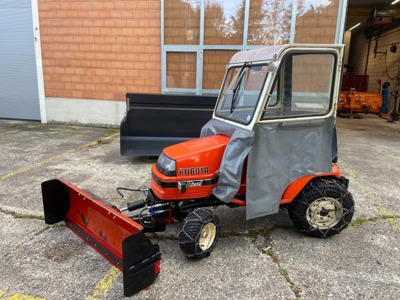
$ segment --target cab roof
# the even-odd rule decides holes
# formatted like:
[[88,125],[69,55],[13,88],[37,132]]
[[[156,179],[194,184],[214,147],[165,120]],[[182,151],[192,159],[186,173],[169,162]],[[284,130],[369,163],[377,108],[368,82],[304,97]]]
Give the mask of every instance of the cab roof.
[[264,61],[271,60],[275,59],[275,55],[284,47],[288,45],[277,45],[275,46],[268,46],[251,50],[243,51],[237,53],[231,58],[230,63],[231,64],[249,62]]
[[279,56],[284,50],[289,48],[306,49],[310,50],[311,49],[336,49],[343,48],[345,45],[337,44],[298,44],[294,43],[292,44],[285,44],[281,45],[267,46],[250,50],[242,51],[236,53],[231,59],[229,64],[237,64],[247,62],[258,62],[272,60],[276,60]]

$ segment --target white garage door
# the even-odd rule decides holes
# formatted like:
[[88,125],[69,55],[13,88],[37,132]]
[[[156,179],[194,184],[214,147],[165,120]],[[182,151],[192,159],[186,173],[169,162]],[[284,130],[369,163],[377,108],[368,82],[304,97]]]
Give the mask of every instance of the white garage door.
[[31,0],[1,0],[0,3],[0,118],[34,120],[40,120],[40,113],[38,85],[36,66],[33,23]]

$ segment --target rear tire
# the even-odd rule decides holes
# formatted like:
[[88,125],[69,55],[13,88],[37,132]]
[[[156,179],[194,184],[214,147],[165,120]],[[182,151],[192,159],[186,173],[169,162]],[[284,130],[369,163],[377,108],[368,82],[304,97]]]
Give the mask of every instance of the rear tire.
[[354,201],[351,194],[344,185],[333,179],[329,178],[324,179],[320,178],[310,181],[300,194],[292,203],[289,208],[289,215],[295,227],[301,232],[308,236],[325,238],[339,233],[350,223],[354,213]]
[[214,248],[218,240],[219,232],[220,229],[218,216],[208,209],[199,208],[189,213],[185,220],[182,230],[179,234],[179,242],[181,250],[183,251],[188,258],[199,259],[209,256],[211,252]]

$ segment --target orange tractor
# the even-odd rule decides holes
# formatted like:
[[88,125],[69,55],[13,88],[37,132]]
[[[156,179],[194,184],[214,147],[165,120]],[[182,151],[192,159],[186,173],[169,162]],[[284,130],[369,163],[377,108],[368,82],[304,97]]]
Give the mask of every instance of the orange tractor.
[[[250,219],[277,213],[280,208],[287,210],[295,228],[309,236],[328,237],[342,231],[351,221],[354,211],[354,201],[348,189],[348,180],[342,176],[337,165],[337,152],[335,120],[340,81],[343,45],[303,45],[289,44],[239,52],[233,56],[227,68],[212,119],[203,127],[200,138],[165,148],[151,169],[151,187],[143,191],[143,199],[129,203],[123,208],[119,208],[86,191],[82,190],[63,179],[55,179],[42,183],[45,220],[48,225],[64,221],[67,226],[123,272],[124,294],[130,296],[152,284],[160,270],[160,249],[149,240],[145,233],[165,230],[166,225],[183,220],[182,230],[179,234],[179,244],[187,258],[200,259],[209,255],[217,243],[220,227],[218,217],[211,208],[224,205],[232,208],[246,206],[246,218]],[[118,192],[124,199],[126,191],[135,190],[119,188]]]

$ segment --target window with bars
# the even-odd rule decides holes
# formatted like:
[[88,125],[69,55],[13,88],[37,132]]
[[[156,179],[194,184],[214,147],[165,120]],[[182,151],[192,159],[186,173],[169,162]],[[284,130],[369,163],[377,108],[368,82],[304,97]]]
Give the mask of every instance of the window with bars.
[[162,34],[161,73],[161,89],[163,93],[216,94],[220,88],[225,72],[225,66],[235,52],[270,45],[298,42],[317,43],[332,43],[336,41],[335,35],[341,19],[345,17],[339,8],[340,0],[323,1],[299,0],[161,0],[161,30]]

